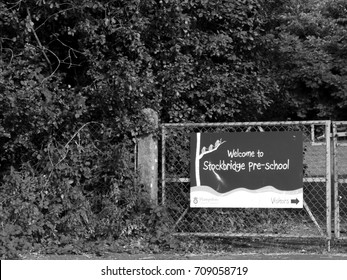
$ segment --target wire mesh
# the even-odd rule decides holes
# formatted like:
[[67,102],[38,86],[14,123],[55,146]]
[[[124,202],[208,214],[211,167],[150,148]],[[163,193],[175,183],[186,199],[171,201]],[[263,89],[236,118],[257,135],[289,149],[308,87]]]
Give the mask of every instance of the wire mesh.
[[[250,236],[307,237],[328,237],[330,233],[330,182],[330,176],[328,171],[330,164],[328,153],[330,148],[328,140],[325,136],[327,129],[330,129],[330,122],[293,122],[267,123],[229,123],[201,124],[163,124],[162,147],[162,200],[170,212],[176,233],[178,234],[230,236]],[[265,132],[282,131],[302,131],[303,135],[304,161],[304,177],[303,182],[304,208],[300,209],[254,208],[190,208],[190,134],[200,132],[214,133],[219,132],[250,132],[253,131]]]

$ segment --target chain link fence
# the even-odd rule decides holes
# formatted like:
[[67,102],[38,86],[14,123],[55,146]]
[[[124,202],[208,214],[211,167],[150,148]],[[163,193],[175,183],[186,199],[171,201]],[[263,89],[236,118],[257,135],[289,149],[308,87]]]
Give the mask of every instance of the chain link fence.
[[[325,136],[330,130],[330,122],[320,121],[311,122],[276,122],[242,123],[178,124],[162,124],[162,159],[161,182],[162,202],[169,210],[175,233],[179,235],[200,236],[211,236],[222,237],[226,236],[261,237],[292,237],[296,238],[311,237],[321,238],[330,240],[331,230],[331,194],[330,153],[330,138]],[[304,161],[303,191],[304,195],[304,205],[303,209],[249,208],[190,208],[190,134],[199,132],[203,133],[232,132],[251,132],[253,131],[264,132],[287,131],[302,131],[303,135]]]
[[343,122],[333,122],[333,142],[334,176],[334,200],[333,204],[334,208],[334,227],[335,237],[339,239],[347,239],[347,121]]

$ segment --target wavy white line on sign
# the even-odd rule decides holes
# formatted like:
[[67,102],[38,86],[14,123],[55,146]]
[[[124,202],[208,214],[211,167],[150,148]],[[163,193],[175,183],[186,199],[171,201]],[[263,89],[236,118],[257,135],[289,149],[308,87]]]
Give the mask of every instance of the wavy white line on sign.
[[302,193],[302,189],[295,190],[289,191],[285,191],[279,190],[275,188],[272,186],[266,186],[258,189],[252,190],[244,188],[238,188],[225,193],[220,193],[216,191],[212,188],[208,186],[197,186],[191,188],[191,193],[198,192],[206,192],[212,195],[217,196],[228,196],[235,193],[245,193],[243,192],[252,193],[260,193],[269,192],[277,194],[282,194],[291,195],[300,194]]

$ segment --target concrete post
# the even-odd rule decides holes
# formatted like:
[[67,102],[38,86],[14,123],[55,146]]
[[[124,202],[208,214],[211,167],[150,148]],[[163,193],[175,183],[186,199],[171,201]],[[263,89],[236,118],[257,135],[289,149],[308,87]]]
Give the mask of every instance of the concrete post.
[[[148,201],[151,206],[157,206],[158,202],[158,141],[152,133],[148,135],[143,135],[138,141],[138,145],[137,160],[139,175],[139,183],[143,185],[148,193]],[[158,129],[158,114],[153,110],[148,108],[143,110],[143,112],[148,121],[154,129]]]

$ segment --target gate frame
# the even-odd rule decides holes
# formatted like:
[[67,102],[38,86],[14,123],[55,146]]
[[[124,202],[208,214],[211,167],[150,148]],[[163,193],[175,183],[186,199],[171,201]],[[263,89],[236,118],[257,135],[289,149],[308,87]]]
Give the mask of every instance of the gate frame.
[[[282,121],[274,122],[276,121],[264,122],[247,122],[203,123],[165,123],[161,124],[161,135],[162,139],[161,144],[161,177],[162,205],[165,205],[166,195],[165,185],[166,183],[165,167],[166,137],[166,128],[175,127],[208,127],[229,126],[233,127],[242,126],[258,127],[265,126],[273,126],[307,125],[311,125],[311,131],[314,130],[314,125],[324,125],[325,129],[325,135],[330,135],[332,123],[330,120],[324,120],[320,121]],[[327,249],[330,253],[332,234],[332,198],[331,200],[332,192],[332,171],[331,156],[331,137],[325,137],[325,142],[323,142],[326,147],[326,156],[325,154],[326,162],[325,184],[326,196],[326,231],[325,235],[327,243]],[[312,214],[308,207],[306,207],[304,202],[304,208],[312,219]],[[190,182],[189,178],[179,178],[179,182]],[[184,216],[189,209],[187,208],[182,214]],[[204,236],[204,234],[194,234],[198,236]],[[264,236],[260,234],[254,236]],[[314,216],[312,221],[315,222]],[[217,236],[223,235],[221,233]],[[182,215],[180,219],[182,219]]]
[[347,240],[347,236],[342,237],[340,234],[341,233],[340,222],[340,202],[339,193],[340,183],[346,183],[347,179],[339,179],[338,166],[338,149],[337,149],[339,145],[338,134],[337,129],[338,125],[347,125],[347,121],[333,121],[332,124],[332,137],[333,146],[332,144],[333,150],[333,180],[332,185],[333,183],[334,197],[334,236],[336,239],[343,240]]

